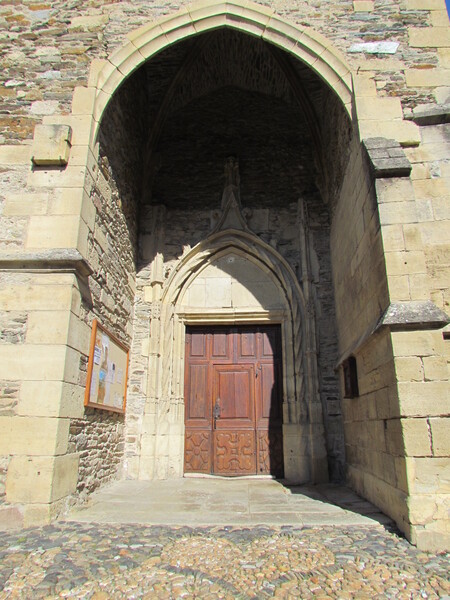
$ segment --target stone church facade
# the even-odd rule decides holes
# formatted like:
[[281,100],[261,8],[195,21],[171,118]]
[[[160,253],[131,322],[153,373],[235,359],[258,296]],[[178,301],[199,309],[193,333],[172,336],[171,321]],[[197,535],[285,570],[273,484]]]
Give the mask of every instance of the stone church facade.
[[[176,3],[148,1],[36,2],[3,2],[0,11],[2,62],[0,157],[0,525],[29,525],[47,523],[109,481],[120,478],[157,480],[191,473],[272,474],[292,483],[345,482],[388,514],[412,542],[425,549],[449,549],[449,445],[450,157],[449,145],[450,31],[444,0],[370,0]],[[125,412],[85,406],[92,324],[95,319],[129,349]],[[232,415],[219,399],[237,398]],[[227,415],[235,419],[235,428],[219,430]]]

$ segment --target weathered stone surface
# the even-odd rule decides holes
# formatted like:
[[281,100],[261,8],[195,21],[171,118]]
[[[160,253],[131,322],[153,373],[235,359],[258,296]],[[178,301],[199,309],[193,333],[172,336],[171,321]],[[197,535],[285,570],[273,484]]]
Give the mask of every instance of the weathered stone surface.
[[92,275],[93,270],[77,249],[62,248],[60,249],[55,249],[32,252],[26,252],[16,253],[12,255],[4,254],[0,256],[0,268],[35,270],[44,269],[65,271],[72,270],[84,276]]
[[363,140],[363,145],[370,163],[372,175],[376,178],[405,177],[409,175],[411,171],[411,165],[399,143],[394,140],[382,138],[371,138]]
[[80,419],[72,419],[69,437],[70,448],[79,454],[79,467],[77,485],[77,493],[82,500],[86,499],[89,494],[109,481],[119,476],[121,467],[124,447],[124,416],[112,413],[88,409],[84,417]]
[[353,53],[378,54],[395,54],[397,51],[400,43],[396,42],[387,41],[385,42],[372,42],[358,43],[354,44],[349,48],[348,52]]
[[450,318],[431,301],[411,301],[391,304],[386,311],[378,327],[387,326],[392,330],[400,331],[410,329],[420,330],[421,329],[438,329],[444,326],[450,322]]
[[64,125],[36,125],[34,132],[33,144],[31,152],[31,158],[34,164],[40,166],[65,165],[68,163],[71,145],[72,133],[71,127]]
[[0,343],[6,343],[11,344],[24,343],[27,329],[27,314],[14,311],[6,311],[8,312],[0,311]]
[[450,104],[438,105],[434,104],[424,105],[415,107],[412,112],[411,119],[416,123],[420,125],[437,125],[450,122]]

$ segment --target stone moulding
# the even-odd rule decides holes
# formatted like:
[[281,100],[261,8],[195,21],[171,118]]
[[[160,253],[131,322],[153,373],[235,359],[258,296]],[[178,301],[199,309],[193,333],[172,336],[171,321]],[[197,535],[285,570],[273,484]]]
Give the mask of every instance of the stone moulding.
[[[320,481],[326,462],[326,454],[321,412],[322,408],[318,391],[318,383],[315,379],[316,371],[311,366],[311,343],[308,335],[306,306],[302,290],[291,268],[275,250],[248,230],[243,228],[215,231],[185,254],[171,273],[162,290],[158,350],[154,353],[156,363],[150,365],[149,372],[159,373],[159,380],[155,387],[159,390],[157,402],[159,414],[162,418],[170,412],[170,398],[183,398],[184,366],[184,343],[185,325],[189,324],[270,322],[280,324],[282,333],[283,361],[283,427],[302,427],[305,435],[305,454],[292,455],[293,450],[289,449],[289,456],[297,462],[293,471],[291,466],[286,476],[294,481],[302,477],[306,480]],[[183,304],[184,293],[204,268],[230,253],[240,255],[263,271],[277,286],[284,301],[284,308],[277,310],[252,309],[251,314],[245,306],[232,309],[208,308],[200,310]]]
[[342,54],[333,47],[331,42],[322,35],[309,28],[292,24],[282,19],[271,9],[248,1],[242,2],[209,2],[205,1],[188,5],[176,13],[144,26],[128,34],[129,42],[114,52],[108,59],[100,70],[97,77],[94,116],[96,123],[92,135],[92,142],[96,140],[102,115],[113,94],[126,78],[150,58],[178,41],[222,27],[229,27],[257,37],[286,51],[310,67],[340,98],[347,112],[351,115],[352,97],[353,90],[351,70]]
[[399,142],[393,139],[389,139],[382,137],[368,138],[362,141],[370,167],[371,173],[374,178],[410,177],[412,166]]
[[25,252],[0,256],[0,269],[7,271],[20,271],[71,272],[85,278],[93,273],[93,269],[77,249],[62,249],[43,250],[38,252]]
[[407,302],[401,302],[391,303],[385,312],[376,329],[383,327],[388,327],[394,331],[419,330],[439,329],[447,325],[450,321],[449,316],[435,305],[432,301],[411,301]]
[[376,324],[369,327],[363,335],[348,349],[340,356],[335,366],[335,371],[337,371],[348,357],[358,352],[367,342],[372,336],[387,328],[391,331],[414,331],[440,329],[450,323],[450,317],[443,311],[436,306],[433,302],[429,301],[408,301],[391,303]]
[[450,123],[450,103],[444,104],[428,104],[415,107],[410,115],[405,116],[405,119],[411,120],[418,125],[424,126],[444,124]]
[[[302,328],[305,318],[304,300],[301,290],[290,268],[281,256],[274,257],[275,252],[272,247],[259,240],[253,235],[244,231],[232,230],[225,230],[211,235],[186,254],[174,270],[165,286],[162,297],[162,304],[172,314],[165,316],[170,319],[178,310],[179,300],[185,288],[207,264],[220,256],[233,251],[241,254],[268,273],[283,291],[286,299],[286,307],[290,316],[289,320],[294,342],[291,346],[292,363],[289,367],[289,373],[300,372],[303,368],[303,343]],[[286,390],[286,397],[301,403],[305,397],[302,382],[302,377],[297,378],[293,377],[293,389]],[[181,313],[186,312],[180,306]]]

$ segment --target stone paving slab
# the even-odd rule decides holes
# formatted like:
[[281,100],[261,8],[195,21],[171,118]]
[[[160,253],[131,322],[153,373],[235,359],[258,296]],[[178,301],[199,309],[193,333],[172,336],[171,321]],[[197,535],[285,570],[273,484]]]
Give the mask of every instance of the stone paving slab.
[[191,478],[181,478],[154,482],[117,482],[92,495],[88,505],[72,510],[66,520],[82,522],[115,523],[130,523],[191,525],[276,524],[296,525],[307,524],[337,524],[372,525],[389,521],[380,511],[347,488],[333,485],[288,487],[277,481],[269,479]]

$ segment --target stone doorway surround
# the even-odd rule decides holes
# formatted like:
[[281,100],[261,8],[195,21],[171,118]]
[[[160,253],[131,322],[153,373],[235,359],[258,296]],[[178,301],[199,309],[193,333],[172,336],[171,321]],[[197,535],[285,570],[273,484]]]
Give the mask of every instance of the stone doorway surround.
[[[192,248],[187,248],[165,284],[161,274],[160,255],[156,255],[152,271],[154,277],[151,284],[154,309],[149,340],[149,388],[153,391],[146,403],[141,448],[152,448],[153,454],[141,452],[139,474],[142,479],[183,475],[185,333],[187,325],[280,324],[282,339],[284,472],[286,480],[292,483],[321,482],[329,480],[315,352],[305,351],[316,347],[314,319],[306,313],[304,294],[291,268],[278,252],[250,231],[236,199],[232,193],[211,235]],[[308,279],[308,266],[305,261],[304,279]]]

